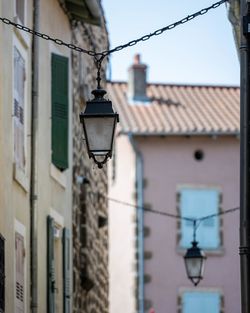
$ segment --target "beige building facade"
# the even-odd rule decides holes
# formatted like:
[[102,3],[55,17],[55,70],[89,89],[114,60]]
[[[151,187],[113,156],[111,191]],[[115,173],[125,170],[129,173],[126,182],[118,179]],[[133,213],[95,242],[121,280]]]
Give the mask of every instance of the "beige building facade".
[[[59,47],[47,41],[39,41],[37,50],[32,49],[33,39],[27,32],[2,24],[1,31],[1,68],[5,77],[1,82],[1,144],[6,147],[1,152],[1,168],[5,170],[0,182],[5,187],[1,189],[0,199],[1,221],[1,233],[5,239],[5,307],[4,312],[30,312],[30,307],[40,312],[47,311],[48,276],[54,275],[50,283],[55,285],[57,292],[54,297],[53,302],[56,312],[61,312],[63,308],[63,249],[65,248],[63,236],[64,231],[71,232],[71,220],[72,158],[69,152],[72,148],[71,140],[72,136],[70,123],[72,110],[70,79],[67,79],[68,89],[67,99],[68,113],[68,122],[67,153],[68,163],[66,167],[62,168],[53,160],[52,127],[53,104],[52,89],[57,82],[53,78],[52,62],[53,55],[62,56],[68,60],[67,71],[70,78],[70,67],[71,53],[68,49]],[[40,5],[39,24],[43,31],[66,41],[71,40],[70,26],[67,18],[57,1],[42,1]],[[2,1],[1,6],[1,15],[30,28],[34,28],[33,19],[33,1]],[[53,272],[48,272],[49,257],[53,263]],[[52,254],[47,250],[51,239]],[[34,61],[38,62],[34,70]],[[36,78],[31,79],[35,71]],[[33,93],[37,94],[36,100]]]
[[[84,63],[90,73],[88,79],[72,65],[79,52],[75,56],[69,48],[49,40],[45,40],[4,23],[0,23],[0,67],[2,74],[0,78],[0,143],[2,148],[0,152],[0,165],[2,172],[0,183],[0,277],[5,277],[0,286],[0,312],[28,312],[72,312],[76,305],[75,296],[77,288],[73,289],[73,264],[75,257],[73,241],[72,216],[75,222],[74,209],[81,212],[81,207],[77,207],[73,198],[75,189],[82,187],[73,177],[73,159],[81,159],[85,149],[81,147],[81,152],[73,148],[73,138],[77,138],[78,144],[82,145],[82,134],[80,130],[77,103],[73,106],[73,100],[78,97],[85,85],[91,84],[90,88],[94,87],[95,69],[92,57],[85,58]],[[104,44],[97,47],[105,49],[108,45],[107,36],[100,3],[96,1],[84,1],[75,9],[71,1],[44,0],[40,1],[22,0],[3,1],[0,5],[0,16],[68,43],[80,44],[79,37],[86,48],[92,50],[88,36],[82,36],[83,29],[79,23],[87,23],[98,24],[95,29],[89,30],[91,38],[93,30]],[[92,273],[102,264],[99,277],[107,284],[107,231],[104,226],[100,231],[96,222],[96,250],[92,254],[93,261],[89,261]],[[92,298],[103,299],[99,307],[105,306],[107,312],[107,291],[98,290],[100,283],[92,293]],[[94,179],[101,184],[105,194],[107,186],[105,171]],[[77,87],[77,92],[72,93],[80,76],[82,77],[82,85]],[[93,308],[85,304],[82,312],[90,312]],[[102,208],[96,207],[106,214],[107,206],[104,201]],[[87,297],[81,289],[78,298]],[[87,163],[83,165],[87,171],[91,164]],[[92,231],[91,220],[87,226]],[[102,243],[97,240],[98,235]],[[77,226],[81,227],[80,220]],[[102,38],[98,33],[104,34]]]

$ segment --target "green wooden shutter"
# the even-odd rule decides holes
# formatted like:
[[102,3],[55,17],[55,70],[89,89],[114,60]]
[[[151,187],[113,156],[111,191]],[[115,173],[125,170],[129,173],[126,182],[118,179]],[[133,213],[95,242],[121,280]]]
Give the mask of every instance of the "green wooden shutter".
[[51,139],[52,143],[52,163],[57,167],[62,170],[68,168],[68,103],[68,58],[54,54],[52,54],[52,84],[51,88],[52,92],[52,127],[51,131],[52,133]]
[[63,309],[64,307],[63,312],[66,313],[70,313],[70,233],[69,229],[65,228],[63,230],[63,283]]
[[47,312],[50,313],[54,313],[55,311],[55,277],[54,246],[54,220],[49,215],[47,218]]

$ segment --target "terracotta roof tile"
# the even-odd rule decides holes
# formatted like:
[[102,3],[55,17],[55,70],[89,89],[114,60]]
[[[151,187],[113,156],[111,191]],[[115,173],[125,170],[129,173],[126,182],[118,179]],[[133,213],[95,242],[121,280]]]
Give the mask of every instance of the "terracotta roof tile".
[[113,104],[120,116],[120,128],[125,132],[130,132],[139,135],[198,134],[238,134],[240,121],[240,87],[178,85],[158,84],[148,84],[147,88],[148,102],[142,102],[130,103],[126,95],[127,89],[127,84],[123,82],[109,82],[107,85],[108,97],[112,100]]

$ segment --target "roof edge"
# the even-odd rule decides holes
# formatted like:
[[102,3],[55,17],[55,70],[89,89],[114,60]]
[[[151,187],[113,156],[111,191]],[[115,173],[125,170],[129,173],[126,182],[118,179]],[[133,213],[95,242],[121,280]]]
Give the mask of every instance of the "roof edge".
[[[220,84],[222,85],[216,84],[193,84],[181,83],[171,83],[153,82],[147,82],[147,85],[158,85],[169,86],[186,87],[197,87],[214,88],[232,88],[239,89],[240,87],[241,86],[231,85],[226,85]],[[106,80],[107,83],[112,84],[127,84],[127,81],[116,81]]]
[[[83,21],[83,22],[98,26],[101,26],[101,16],[102,12],[101,7],[99,0],[82,0],[82,5],[80,2],[79,4],[74,2],[75,1],[67,0],[57,0],[60,2],[59,3],[70,20]],[[74,11],[73,11],[69,8],[70,4],[74,6]],[[85,16],[83,16],[83,12],[81,12],[81,8],[85,13],[86,12]],[[84,6],[86,6],[87,10],[85,11],[84,10]],[[77,12],[76,10],[77,7]]]
[[210,137],[217,136],[234,136],[238,137],[240,135],[240,131],[224,132],[181,132],[177,133],[171,132],[173,133],[167,132],[159,132],[155,133],[151,132],[152,133],[146,132],[138,132],[124,131],[120,131],[119,134],[136,136],[137,137],[171,137],[178,136],[176,137],[187,136],[192,136],[196,137],[201,136],[201,137],[206,136],[212,136]]

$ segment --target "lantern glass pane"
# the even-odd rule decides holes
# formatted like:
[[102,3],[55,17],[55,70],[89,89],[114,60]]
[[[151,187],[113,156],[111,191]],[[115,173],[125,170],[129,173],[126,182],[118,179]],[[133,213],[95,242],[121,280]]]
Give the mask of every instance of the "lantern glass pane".
[[94,118],[96,117],[92,117],[90,118],[86,118],[84,119],[85,125],[85,129],[90,152],[92,152],[96,155],[104,155],[109,151],[111,150],[113,137],[115,117],[102,117]]
[[187,274],[189,278],[196,277],[201,277],[203,276],[204,266],[203,258],[202,257],[198,258],[197,257],[193,258],[187,258],[185,259]]

